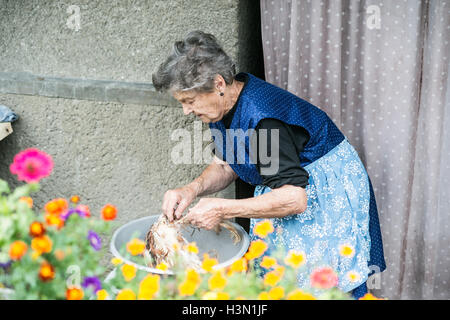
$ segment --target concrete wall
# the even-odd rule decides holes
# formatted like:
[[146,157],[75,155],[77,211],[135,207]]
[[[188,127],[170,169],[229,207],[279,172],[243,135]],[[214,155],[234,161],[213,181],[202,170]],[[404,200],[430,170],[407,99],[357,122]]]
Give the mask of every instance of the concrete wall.
[[[7,78],[0,82],[0,103],[9,107],[19,115],[20,119],[12,124],[15,132],[0,142],[0,178],[8,181],[13,187],[19,184],[9,172],[8,167],[16,153],[28,147],[37,147],[52,155],[56,164],[52,176],[43,180],[40,193],[33,198],[40,209],[50,199],[78,194],[96,216],[105,203],[110,202],[118,206],[120,223],[139,217],[159,213],[163,194],[167,189],[184,185],[199,175],[206,165],[193,164],[174,165],[170,158],[170,152],[176,142],[170,140],[170,135],[176,128],[193,128],[193,117],[184,116],[180,106],[165,97],[158,99],[154,91],[150,100],[145,94],[134,100],[129,97],[123,100],[102,98],[100,91],[71,89],[81,93],[75,95],[53,94],[36,86],[36,82],[27,88],[25,82],[15,81],[14,74],[24,78],[31,76],[41,79],[52,76],[59,85],[67,78],[74,78],[78,84],[89,83],[89,79],[111,81],[120,86],[129,81],[131,89],[123,93],[133,96],[133,87],[139,95],[141,86],[151,82],[151,74],[170,50],[173,42],[181,38],[190,30],[199,29],[215,34],[222,43],[225,49],[238,63],[239,69],[251,71],[255,66],[254,60],[255,48],[252,44],[255,22],[250,29],[246,27],[258,13],[254,4],[258,1],[219,0],[207,1],[143,1],[58,1],[0,0],[0,70]],[[80,7],[80,29],[76,32],[70,19],[72,14],[66,11],[71,4]],[[217,195],[230,198],[234,196],[233,186]]]

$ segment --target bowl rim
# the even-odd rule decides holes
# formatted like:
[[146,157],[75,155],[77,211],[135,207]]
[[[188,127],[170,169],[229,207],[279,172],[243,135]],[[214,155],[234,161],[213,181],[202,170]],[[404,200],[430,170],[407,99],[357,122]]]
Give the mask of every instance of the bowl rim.
[[[118,258],[122,261],[127,264],[132,265],[138,269],[151,273],[165,275],[174,275],[173,271],[165,271],[138,264],[122,256],[118,251],[114,244],[117,237],[121,230],[125,228],[129,225],[137,222],[142,220],[146,220],[150,217],[154,217],[159,215],[151,215],[143,217],[137,219],[131,220],[121,226],[115,230],[112,237],[110,241],[110,250],[114,257]],[[242,237],[241,242],[243,242],[239,251],[234,257],[225,261],[214,266],[213,267],[214,270],[218,270],[230,266],[234,262],[241,258],[247,251],[250,244],[250,237],[248,233],[244,230],[242,226],[234,222],[228,221],[241,233]]]

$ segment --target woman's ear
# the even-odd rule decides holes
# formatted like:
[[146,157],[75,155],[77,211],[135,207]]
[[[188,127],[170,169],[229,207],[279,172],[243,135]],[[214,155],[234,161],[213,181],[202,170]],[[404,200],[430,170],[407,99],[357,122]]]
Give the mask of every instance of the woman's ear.
[[216,76],[214,82],[215,88],[219,93],[223,93],[225,91],[226,85],[225,79],[219,74],[217,75]]

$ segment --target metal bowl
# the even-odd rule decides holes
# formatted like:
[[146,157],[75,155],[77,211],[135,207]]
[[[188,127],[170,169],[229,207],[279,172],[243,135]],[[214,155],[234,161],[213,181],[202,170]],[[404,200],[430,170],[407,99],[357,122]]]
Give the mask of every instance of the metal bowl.
[[[202,229],[195,229],[189,226],[183,227],[183,235],[188,242],[195,242],[199,250],[199,256],[203,257],[203,253],[207,253],[211,256],[216,256],[219,263],[213,268],[218,269],[227,267],[240,258],[246,253],[249,245],[249,236],[245,230],[238,224],[232,223],[241,237],[241,241],[236,244],[233,241],[232,234],[227,229],[223,228],[218,234],[214,231]],[[130,241],[133,235],[143,240],[147,232],[151,226],[158,218],[158,216],[150,216],[130,221],[119,228],[114,233],[110,245],[110,249],[113,255],[128,264],[134,265],[138,269],[146,271],[150,273],[163,274],[174,274],[170,271],[164,271],[149,267],[143,264],[138,264],[127,259],[120,254],[119,249],[124,247],[128,241]]]

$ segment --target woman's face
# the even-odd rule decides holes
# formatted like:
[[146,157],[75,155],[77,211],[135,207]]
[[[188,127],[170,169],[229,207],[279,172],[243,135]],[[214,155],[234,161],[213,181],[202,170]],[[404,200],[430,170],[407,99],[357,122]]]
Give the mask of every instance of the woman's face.
[[205,123],[216,122],[222,119],[225,109],[224,99],[216,92],[200,93],[193,90],[188,91],[178,91],[173,93],[174,98],[178,100],[182,104],[184,115],[190,115],[188,114],[193,113],[198,117]]

